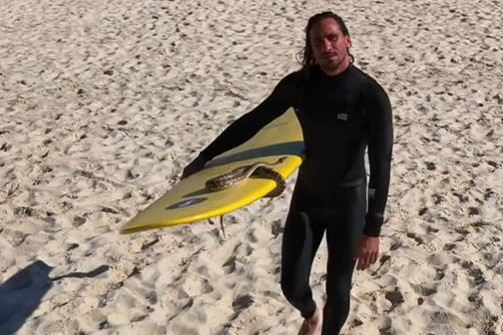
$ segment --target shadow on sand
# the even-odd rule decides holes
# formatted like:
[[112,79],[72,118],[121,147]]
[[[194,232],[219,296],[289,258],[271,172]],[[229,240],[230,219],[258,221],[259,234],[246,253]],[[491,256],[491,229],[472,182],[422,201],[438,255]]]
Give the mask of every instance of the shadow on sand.
[[0,285],[0,335],[11,335],[17,332],[40,304],[45,294],[52,288],[54,281],[66,278],[91,278],[108,271],[109,266],[103,265],[90,272],[75,272],[53,278],[48,277],[52,267],[42,261],[38,260],[21,270],[6,281]]

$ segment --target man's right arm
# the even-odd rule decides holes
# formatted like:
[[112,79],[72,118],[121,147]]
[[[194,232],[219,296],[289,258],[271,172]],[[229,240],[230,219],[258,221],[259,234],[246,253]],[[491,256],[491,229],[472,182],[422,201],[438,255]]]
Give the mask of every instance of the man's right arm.
[[229,150],[245,142],[251,138],[266,125],[276,118],[283,114],[289,107],[293,105],[296,94],[295,90],[296,84],[295,82],[296,74],[290,74],[281,80],[270,95],[254,109],[240,117],[232,123],[203,150],[201,152],[198,158],[207,162],[216,156]]

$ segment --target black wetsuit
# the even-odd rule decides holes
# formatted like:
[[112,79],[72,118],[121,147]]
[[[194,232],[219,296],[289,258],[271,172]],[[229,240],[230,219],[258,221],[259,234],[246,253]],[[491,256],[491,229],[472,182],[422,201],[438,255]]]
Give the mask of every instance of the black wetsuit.
[[[326,289],[327,301],[324,311],[323,334],[338,334],[348,316],[352,275],[355,264],[354,258],[359,240],[363,233],[369,236],[379,236],[388,193],[393,136],[391,107],[389,99],[383,88],[371,77],[353,65],[338,75],[331,78],[315,67],[307,77],[301,71],[292,73],[281,80],[270,96],[254,109],[234,122],[201,153],[202,158],[208,160],[248,140],[264,126],[282,114],[290,107],[294,107],[303,131],[306,159],[300,168],[283,235],[281,285],[286,298],[306,317],[310,317],[316,309],[309,283],[309,278],[313,259],[325,232],[327,236],[328,256]],[[364,157],[368,145],[370,174],[368,194]]]

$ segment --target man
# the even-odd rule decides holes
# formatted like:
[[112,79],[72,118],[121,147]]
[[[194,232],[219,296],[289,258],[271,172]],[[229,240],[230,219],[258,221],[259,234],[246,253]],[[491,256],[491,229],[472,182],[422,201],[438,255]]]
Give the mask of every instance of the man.
[[[283,78],[268,97],[254,109],[234,122],[190,163],[184,170],[183,178],[203,168],[205,163],[214,157],[248,140],[264,126],[293,106],[302,128],[306,153],[306,159],[300,168],[284,230],[282,246],[281,287],[288,301],[299,310],[304,319],[299,334],[315,334],[334,335],[339,333],[349,314],[351,282],[355,265],[361,271],[377,261],[379,249],[379,237],[388,194],[393,137],[391,105],[387,94],[375,80],[353,65],[353,58],[349,51],[351,44],[350,35],[342,19],[332,12],[324,12],[310,17],[306,30],[306,43],[301,70],[292,73]],[[325,232],[327,237],[328,255],[326,290],[327,299],[323,312],[314,303],[309,281],[312,262]],[[365,149],[368,145],[370,176],[367,198],[367,181],[364,162]]]

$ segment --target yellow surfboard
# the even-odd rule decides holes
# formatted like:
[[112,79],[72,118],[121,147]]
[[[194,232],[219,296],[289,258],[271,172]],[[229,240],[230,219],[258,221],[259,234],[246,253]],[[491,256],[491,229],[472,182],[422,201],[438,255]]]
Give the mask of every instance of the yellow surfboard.
[[214,192],[210,192],[205,189],[205,182],[209,179],[231,171],[241,166],[262,162],[273,163],[282,157],[287,157],[281,163],[272,167],[286,179],[302,164],[304,147],[301,129],[293,109],[289,110],[262,129],[252,138],[243,144],[216,157],[206,165],[204,169],[182,180],[165,194],[138,214],[121,228],[120,233],[127,234],[148,230],[196,222],[225,214],[243,207],[265,196],[276,187],[276,183],[270,179],[254,178],[248,178],[237,185],[228,189]]

